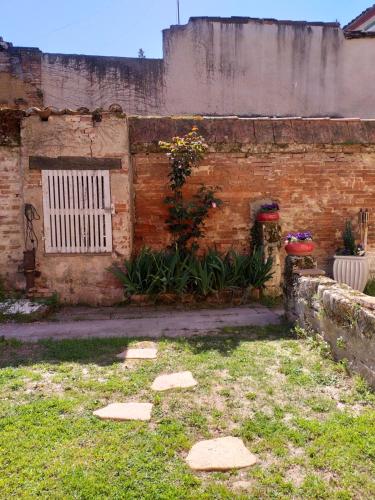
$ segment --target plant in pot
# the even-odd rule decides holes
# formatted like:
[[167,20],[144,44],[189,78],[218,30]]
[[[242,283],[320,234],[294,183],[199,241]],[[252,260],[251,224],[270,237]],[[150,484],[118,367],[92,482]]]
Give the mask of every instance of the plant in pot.
[[363,292],[369,277],[369,262],[362,244],[358,244],[357,245],[351,222],[347,221],[342,235],[344,247],[337,250],[334,259],[333,274],[335,282],[348,284],[353,289]]
[[260,209],[257,215],[257,221],[264,222],[269,222],[278,221],[280,217],[279,214],[279,206],[277,203],[273,202],[273,203],[261,205]]
[[312,234],[309,230],[304,232],[289,233],[286,237],[286,242],[285,249],[288,255],[297,256],[304,256],[311,255],[315,248],[315,244],[312,240]]

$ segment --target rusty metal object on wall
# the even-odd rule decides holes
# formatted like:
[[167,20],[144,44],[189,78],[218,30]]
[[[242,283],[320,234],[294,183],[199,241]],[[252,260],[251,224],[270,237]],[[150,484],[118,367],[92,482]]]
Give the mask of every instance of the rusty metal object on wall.
[[23,271],[26,278],[26,290],[29,290],[35,286],[35,276],[36,268],[35,253],[35,249],[31,250],[25,250],[23,253]]

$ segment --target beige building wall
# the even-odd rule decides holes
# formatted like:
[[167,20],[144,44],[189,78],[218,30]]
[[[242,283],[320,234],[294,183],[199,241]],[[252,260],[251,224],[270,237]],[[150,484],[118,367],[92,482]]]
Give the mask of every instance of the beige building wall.
[[294,22],[249,20],[244,18],[228,20],[196,18],[184,26],[176,26],[164,31],[164,50],[166,93],[166,113],[187,113],[229,115],[292,116],[324,116],[365,117],[370,118],[375,116],[375,100],[373,83],[375,79],[375,38],[346,39],[340,27],[334,24],[311,24]]

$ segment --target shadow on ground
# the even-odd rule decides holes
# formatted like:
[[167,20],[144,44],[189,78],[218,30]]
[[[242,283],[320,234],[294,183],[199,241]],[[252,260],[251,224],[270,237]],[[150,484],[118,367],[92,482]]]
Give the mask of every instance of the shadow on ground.
[[[106,366],[121,362],[116,358],[116,354],[125,349],[131,343],[135,341],[150,340],[150,338],[138,338],[134,339],[128,338],[88,338],[83,339],[45,340],[35,342],[23,342],[11,339],[0,339],[0,368],[26,366],[43,362],[53,364],[57,364],[61,362],[92,363],[102,366]],[[223,356],[229,356],[238,347],[241,342],[249,342],[261,340],[275,341],[292,337],[290,325],[282,324],[280,325],[271,325],[264,327],[255,326],[243,327],[225,327],[220,332],[208,333],[204,336],[198,336],[186,338],[160,338],[154,341],[160,341],[187,345],[194,354],[210,351],[215,351]]]

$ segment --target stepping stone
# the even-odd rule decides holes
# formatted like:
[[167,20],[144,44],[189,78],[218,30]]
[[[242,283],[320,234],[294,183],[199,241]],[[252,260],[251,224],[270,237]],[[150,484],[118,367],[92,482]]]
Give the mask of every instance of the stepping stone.
[[193,377],[191,371],[182,372],[169,374],[158,376],[154,381],[152,385],[152,389],[156,391],[163,391],[174,388],[185,388],[192,387],[197,385],[197,381]]
[[124,421],[127,420],[136,420],[149,421],[151,417],[151,413],[153,404],[149,403],[112,403],[101,409],[94,411],[93,414],[101,419],[106,420]]
[[125,360],[134,359],[155,359],[157,356],[157,349],[149,348],[130,348],[115,356],[119,359]]
[[252,466],[256,463],[257,459],[245,446],[242,440],[237,437],[227,437],[201,441],[195,444],[191,449],[186,460],[191,469],[198,471],[224,471]]
[[121,353],[116,356],[119,359],[125,360],[132,359],[155,359],[157,356],[157,347],[155,342],[140,342],[136,344],[132,347],[125,350]]

